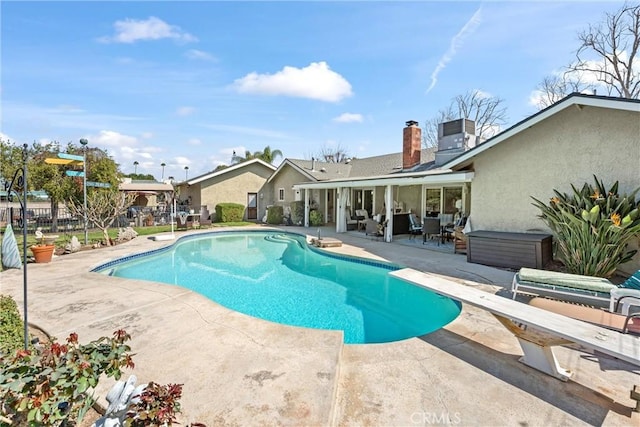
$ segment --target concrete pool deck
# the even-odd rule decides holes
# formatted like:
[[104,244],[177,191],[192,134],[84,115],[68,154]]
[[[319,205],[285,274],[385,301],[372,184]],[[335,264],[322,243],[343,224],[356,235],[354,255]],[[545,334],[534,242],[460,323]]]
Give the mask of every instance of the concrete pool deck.
[[[511,425],[640,425],[640,414],[631,411],[636,403],[628,397],[633,384],[640,384],[640,368],[610,357],[570,348],[557,349],[560,362],[575,373],[569,382],[562,382],[517,362],[522,353],[515,337],[487,312],[464,304],[461,315],[445,328],[425,336],[387,344],[343,345],[340,332],[311,330],[280,325],[233,312],[193,292],[175,286],[109,277],[87,271],[107,260],[168,245],[172,241],[154,241],[142,236],[122,245],[57,257],[49,264],[28,264],[28,296],[29,320],[61,340],[76,331],[83,343],[122,328],[130,333],[136,368],[125,373],[137,375],[138,382],[183,383],[183,421],[225,426],[246,425],[344,426]],[[340,239],[344,245],[326,251],[388,260],[495,294],[509,286],[513,272],[465,262],[467,257],[383,242],[348,233],[337,235],[324,228],[321,235]],[[0,293],[12,295],[22,308],[22,270],[10,270],[0,273]],[[114,382],[101,381],[97,394],[103,397]],[[285,231],[313,234],[315,228],[285,227]]]

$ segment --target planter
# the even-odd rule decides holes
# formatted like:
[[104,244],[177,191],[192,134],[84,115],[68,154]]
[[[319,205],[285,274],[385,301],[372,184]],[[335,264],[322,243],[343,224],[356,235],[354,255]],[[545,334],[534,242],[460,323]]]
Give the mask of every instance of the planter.
[[33,254],[36,263],[47,263],[51,261],[53,253],[55,249],[55,245],[42,245],[38,246],[31,246],[30,249]]

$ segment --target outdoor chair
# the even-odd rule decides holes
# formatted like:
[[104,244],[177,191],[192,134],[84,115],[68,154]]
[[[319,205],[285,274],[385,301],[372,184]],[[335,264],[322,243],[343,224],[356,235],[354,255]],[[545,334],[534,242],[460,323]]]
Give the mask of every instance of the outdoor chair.
[[[358,224],[359,221],[354,217],[350,214],[349,215],[346,219],[346,226],[347,230],[354,230],[357,228]],[[349,212],[350,212],[350,210],[346,211]]]
[[409,240],[413,239],[417,235],[423,234],[422,233],[422,228],[423,228],[421,223],[419,223],[418,219],[415,214],[411,213],[408,214],[409,220]]
[[369,212],[365,209],[356,209],[355,214],[357,222],[357,230],[360,231],[366,228],[366,222],[370,219],[368,213]]
[[422,227],[423,240],[423,244],[425,244],[427,238],[431,238],[436,235],[438,239],[438,246],[439,244],[441,235],[440,218],[424,217]]

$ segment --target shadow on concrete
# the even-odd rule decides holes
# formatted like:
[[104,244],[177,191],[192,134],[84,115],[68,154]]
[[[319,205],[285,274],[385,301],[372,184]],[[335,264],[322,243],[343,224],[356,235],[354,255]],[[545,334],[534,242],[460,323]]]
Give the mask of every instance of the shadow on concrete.
[[[630,418],[632,414],[632,408],[623,405],[595,390],[571,380],[563,382],[525,365],[518,360],[520,356],[502,353],[450,331],[443,329],[418,338],[493,376],[498,379],[530,394],[543,401],[591,425],[602,425],[609,411],[613,411],[618,414]],[[608,358],[610,366],[623,364],[627,364],[604,355],[599,359]],[[591,354],[584,357],[591,358]]]

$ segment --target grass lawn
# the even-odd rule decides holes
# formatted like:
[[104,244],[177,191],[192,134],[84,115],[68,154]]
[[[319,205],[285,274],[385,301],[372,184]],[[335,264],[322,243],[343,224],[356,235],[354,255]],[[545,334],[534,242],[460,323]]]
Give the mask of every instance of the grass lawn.
[[[76,236],[82,245],[84,241],[84,230],[78,230],[72,231],[60,230],[62,231],[45,233],[45,236],[50,235],[57,235],[58,237],[54,243],[57,248],[63,248],[70,242],[72,237]],[[155,226],[133,227],[139,236],[146,236],[171,231],[171,225],[162,225],[160,226]],[[99,230],[91,229],[88,233],[88,241],[90,245],[103,241],[103,233]],[[244,226],[255,225],[255,223],[249,222],[229,222],[227,223],[213,223],[205,228],[210,228],[234,226]],[[14,230],[15,237],[18,244],[20,254],[22,257],[22,248],[23,236],[21,232]],[[108,231],[109,237],[114,240],[117,238],[119,228],[110,228]],[[29,247],[37,242],[33,233],[27,235],[27,246]],[[187,230],[178,230],[174,228],[174,233],[179,233]],[[3,227],[2,234],[5,231]]]

